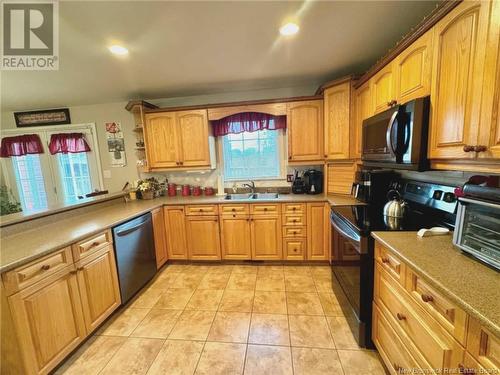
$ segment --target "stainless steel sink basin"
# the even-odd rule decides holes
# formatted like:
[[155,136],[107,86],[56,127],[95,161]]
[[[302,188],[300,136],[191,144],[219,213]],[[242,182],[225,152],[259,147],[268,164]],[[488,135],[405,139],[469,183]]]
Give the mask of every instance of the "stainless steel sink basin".
[[245,193],[241,194],[227,194],[224,199],[229,200],[245,200],[249,199],[256,200],[261,200],[276,199],[280,196],[279,195],[278,193]]
[[253,199],[260,200],[260,199],[264,200],[271,199],[276,199],[280,196],[279,195],[278,193],[256,193],[253,195]]

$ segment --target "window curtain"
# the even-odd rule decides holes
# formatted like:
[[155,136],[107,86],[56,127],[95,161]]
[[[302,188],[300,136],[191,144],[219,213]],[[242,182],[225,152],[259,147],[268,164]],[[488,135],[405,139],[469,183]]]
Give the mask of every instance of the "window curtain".
[[239,113],[225,117],[219,120],[212,121],[212,124],[215,136],[224,136],[228,134],[238,134],[244,132],[253,132],[261,130],[271,130],[286,129],[286,116],[275,116],[270,114],[255,112],[245,112],[243,113]]
[[60,133],[51,135],[49,146],[49,150],[52,155],[54,154],[61,153],[65,154],[70,153],[76,153],[87,152],[91,151],[91,150],[85,138],[83,133]]
[[42,143],[40,137],[36,134],[25,134],[23,135],[10,137],[6,137],[2,139],[0,149],[0,157],[8,158],[14,156],[21,156],[29,154],[39,154],[44,153]]

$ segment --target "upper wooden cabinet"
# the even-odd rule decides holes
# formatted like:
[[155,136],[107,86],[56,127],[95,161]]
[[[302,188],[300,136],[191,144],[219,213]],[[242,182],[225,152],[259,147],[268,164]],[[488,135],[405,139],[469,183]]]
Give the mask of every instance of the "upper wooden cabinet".
[[168,259],[167,253],[166,240],[166,234],[164,216],[162,208],[159,208],[152,211],[153,230],[154,234],[155,251],[157,268],[159,269]]
[[183,206],[166,206],[164,209],[164,215],[167,243],[167,251],[169,259],[188,259],[187,243],[186,236],[185,214]]
[[319,161],[324,159],[323,144],[323,100],[312,100],[310,101],[293,102],[287,104],[287,122],[288,144],[288,159],[290,163],[297,162]]
[[353,134],[353,148],[352,152],[354,158],[361,158],[362,148],[362,124],[364,120],[370,117],[374,114],[370,82],[368,81],[357,89],[355,90],[354,97]]
[[395,67],[394,60],[383,68],[370,79],[370,89],[373,102],[374,113],[382,112],[392,106],[396,100],[395,85],[394,83],[395,79],[394,67]]
[[340,83],[325,90],[324,93],[324,119],[325,123],[324,140],[325,158],[330,159],[348,159],[351,157],[350,152],[350,141],[351,137],[350,124],[351,92],[351,79],[346,82]]
[[210,136],[207,111],[203,109],[201,110],[195,110],[176,112],[167,112],[149,113],[145,115],[146,123],[144,129],[145,141],[148,163],[148,168],[153,170],[158,169],[204,167],[212,167],[213,141]]

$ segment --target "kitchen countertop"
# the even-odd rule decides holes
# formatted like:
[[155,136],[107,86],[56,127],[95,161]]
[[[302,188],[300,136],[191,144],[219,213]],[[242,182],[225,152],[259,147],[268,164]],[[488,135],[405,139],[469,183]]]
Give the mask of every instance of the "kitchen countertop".
[[497,336],[500,337],[500,273],[489,267],[467,256],[452,244],[452,235],[418,238],[415,232],[373,232],[372,236],[395,254],[437,289],[447,296],[465,311],[480,322]]
[[132,218],[164,205],[207,204],[217,204],[270,203],[305,202],[323,202],[328,201],[332,206],[341,205],[361,204],[352,197],[339,195],[306,195],[280,194],[278,198],[266,200],[262,199],[234,200],[225,200],[223,196],[177,197],[162,197],[151,200],[140,200],[118,203],[102,208],[98,208],[70,219],[58,220],[15,234],[1,237],[0,262],[0,274],[11,269],[24,264],[104,230],[115,226]]

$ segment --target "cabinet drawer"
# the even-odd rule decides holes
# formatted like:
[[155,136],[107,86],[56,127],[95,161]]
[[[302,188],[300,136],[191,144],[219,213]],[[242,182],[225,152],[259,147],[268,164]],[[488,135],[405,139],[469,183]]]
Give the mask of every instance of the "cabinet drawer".
[[306,210],[306,204],[304,203],[285,203],[287,204],[283,204],[283,213],[288,214],[305,214]]
[[105,231],[107,232],[100,233],[77,243],[72,246],[74,260],[75,262],[87,256],[97,250],[103,248],[108,245],[112,243],[112,236],[110,231]]
[[487,369],[500,369],[500,338],[491,333],[476,320],[471,317],[469,320],[469,324],[467,342],[467,349],[471,354],[479,363],[482,366]]
[[462,346],[442,327],[419,306],[413,302],[411,298],[401,286],[384,270],[380,264],[376,264],[375,285],[375,289],[374,298],[377,305],[384,307],[394,323],[398,327],[409,337],[415,347],[420,351],[432,368],[438,369],[445,368],[456,368],[457,364],[463,360],[464,350]]
[[185,209],[185,213],[187,216],[196,215],[216,215],[218,214],[218,210],[217,205],[187,205]]
[[411,269],[407,268],[407,281],[406,285],[407,289],[416,302],[421,306],[432,316],[450,333],[461,343],[465,346],[467,323],[468,316],[463,310],[451,302],[429,285],[418,275],[414,273]]
[[375,260],[386,270],[402,285],[404,285],[405,279],[405,265],[398,258],[393,255],[386,249],[380,244],[376,241],[375,248]]
[[305,215],[289,215],[287,214],[283,216],[283,225],[288,226],[302,226],[306,225],[306,220]]
[[220,205],[220,208],[221,214],[248,214],[249,212],[249,205],[247,204],[237,204],[233,205]]
[[66,247],[42,258],[34,261],[2,274],[2,278],[7,295],[10,295],[31,285],[55,273],[69,265],[73,264],[73,260],[70,247]]
[[292,238],[299,237],[306,237],[307,233],[306,226],[289,226],[287,227],[283,227],[283,237],[288,237]]
[[283,246],[284,244],[284,254],[286,260],[301,260],[305,259],[306,247],[306,243],[305,239],[290,239],[286,238],[288,239],[284,239]]
[[250,206],[251,212],[253,215],[272,214],[279,214],[280,212],[280,205],[278,204],[254,204]]

